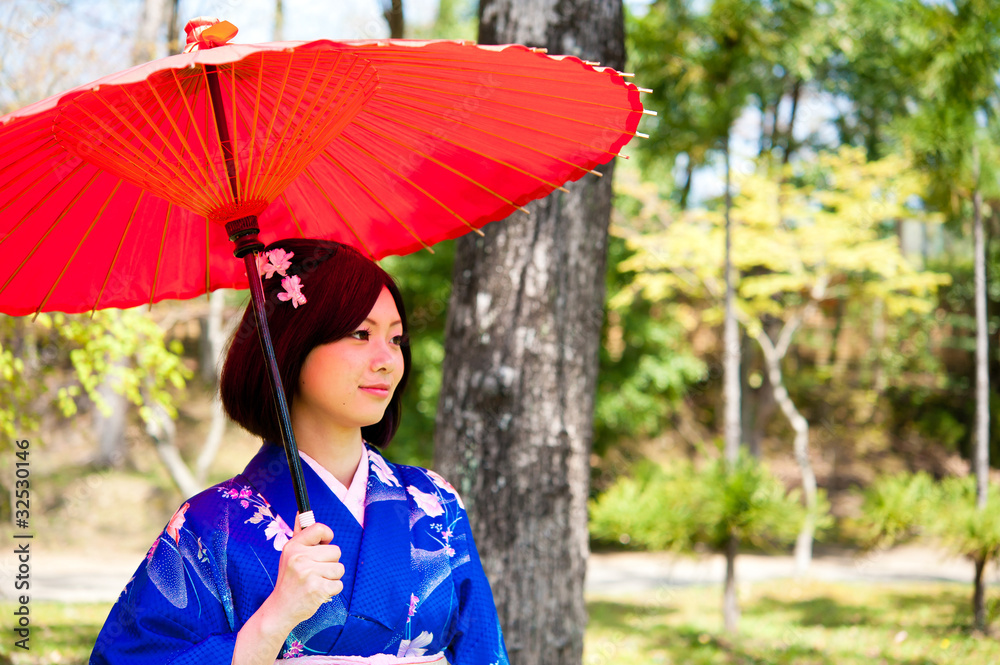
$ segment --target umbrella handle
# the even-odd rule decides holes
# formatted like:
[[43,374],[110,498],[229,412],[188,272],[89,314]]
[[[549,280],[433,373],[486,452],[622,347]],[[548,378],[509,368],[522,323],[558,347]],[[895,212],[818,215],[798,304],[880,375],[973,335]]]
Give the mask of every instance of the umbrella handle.
[[256,261],[256,253],[264,248],[257,238],[256,217],[238,219],[226,225],[231,239],[236,245],[235,256],[244,260],[260,340],[271,380],[271,384],[276,403],[283,441],[299,513],[298,522],[303,529],[315,522],[304,480],[301,461],[291,424],[288,407],[267,321],[262,284]]

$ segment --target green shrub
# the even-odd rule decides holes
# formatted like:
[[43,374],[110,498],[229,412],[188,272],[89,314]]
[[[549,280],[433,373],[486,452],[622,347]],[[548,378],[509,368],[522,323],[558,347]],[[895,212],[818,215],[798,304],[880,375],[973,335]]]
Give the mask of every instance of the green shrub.
[[627,543],[637,547],[656,550],[691,551],[698,542],[717,550],[723,548],[730,533],[738,536],[741,541],[760,547],[776,546],[793,541],[806,515],[797,491],[787,492],[780,482],[756,459],[743,455],[731,471],[722,459],[710,461],[700,468],[685,460],[676,462],[669,468],[647,462],[637,466],[633,476],[620,478],[603,494],[591,503],[590,529],[592,537],[599,541]]
[[973,476],[947,478],[938,484],[927,520],[927,531],[949,550],[974,560],[989,561],[1000,555],[1000,495],[992,485],[989,489],[985,509],[976,508],[976,482]]
[[936,491],[933,479],[926,473],[921,472],[916,474],[903,473],[880,477],[863,492],[862,514],[859,524],[864,545],[869,548],[886,547],[905,541],[919,534],[927,524],[928,512],[935,499]]

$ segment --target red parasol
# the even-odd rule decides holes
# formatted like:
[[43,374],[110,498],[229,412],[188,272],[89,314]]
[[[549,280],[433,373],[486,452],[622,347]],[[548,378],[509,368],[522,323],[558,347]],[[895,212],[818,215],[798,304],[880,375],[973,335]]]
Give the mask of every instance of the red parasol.
[[[642,111],[637,88],[611,69],[521,46],[485,47],[463,42],[366,41],[356,42],[287,42],[252,45],[225,44],[237,31],[230,23],[198,20],[188,23],[188,51],[115,74],[0,118],[0,312],[17,315],[47,311],[76,312],[193,297],[221,287],[241,287],[249,275],[255,301],[260,285],[252,254],[273,240],[295,236],[331,239],[354,245],[373,258],[408,253],[500,219],[610,160],[635,134]],[[285,429],[293,469],[299,463],[290,426]],[[231,260],[232,240],[245,264]]]

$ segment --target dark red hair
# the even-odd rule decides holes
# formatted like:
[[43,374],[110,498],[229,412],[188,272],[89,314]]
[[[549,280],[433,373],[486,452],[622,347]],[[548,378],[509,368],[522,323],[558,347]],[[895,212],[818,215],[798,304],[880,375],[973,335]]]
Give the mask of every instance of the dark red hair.
[[[292,303],[279,300],[276,295],[283,292],[280,274],[263,280],[266,314],[289,409],[298,385],[301,368],[307,356],[315,347],[347,337],[366,319],[384,287],[391,293],[402,322],[404,338],[408,331],[404,307],[398,288],[390,275],[354,248],[336,242],[310,239],[288,239],[271,243],[266,250],[279,248],[294,254],[288,276],[299,275],[307,303],[295,309]],[[279,444],[282,440],[275,402],[259,339],[252,304],[248,304],[242,320],[232,337],[221,375],[220,392],[223,405],[230,418],[252,433],[271,443]],[[363,438],[374,446],[385,446],[399,427],[401,412],[401,396],[410,372],[411,358],[409,346],[404,344],[402,348],[404,363],[403,374],[381,421],[361,429]]]

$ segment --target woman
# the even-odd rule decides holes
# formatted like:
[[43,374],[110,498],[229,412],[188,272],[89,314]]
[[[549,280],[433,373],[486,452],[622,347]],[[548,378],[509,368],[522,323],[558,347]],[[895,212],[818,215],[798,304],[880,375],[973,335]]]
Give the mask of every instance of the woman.
[[297,526],[295,502],[275,409],[250,306],[233,337],[219,386],[225,408],[232,419],[265,441],[242,473],[193,497],[178,509],[120,596],[97,639],[90,663],[233,663],[238,665],[301,657],[326,663],[450,663],[454,665],[508,663],[490,587],[482,570],[461,499],[448,483],[431,471],[388,463],[375,448],[388,444],[400,423],[400,398],[410,367],[405,314],[399,291],[388,273],[350,247],[326,241],[288,240],[275,243],[257,260],[264,286],[269,322],[316,523],[302,530]]

